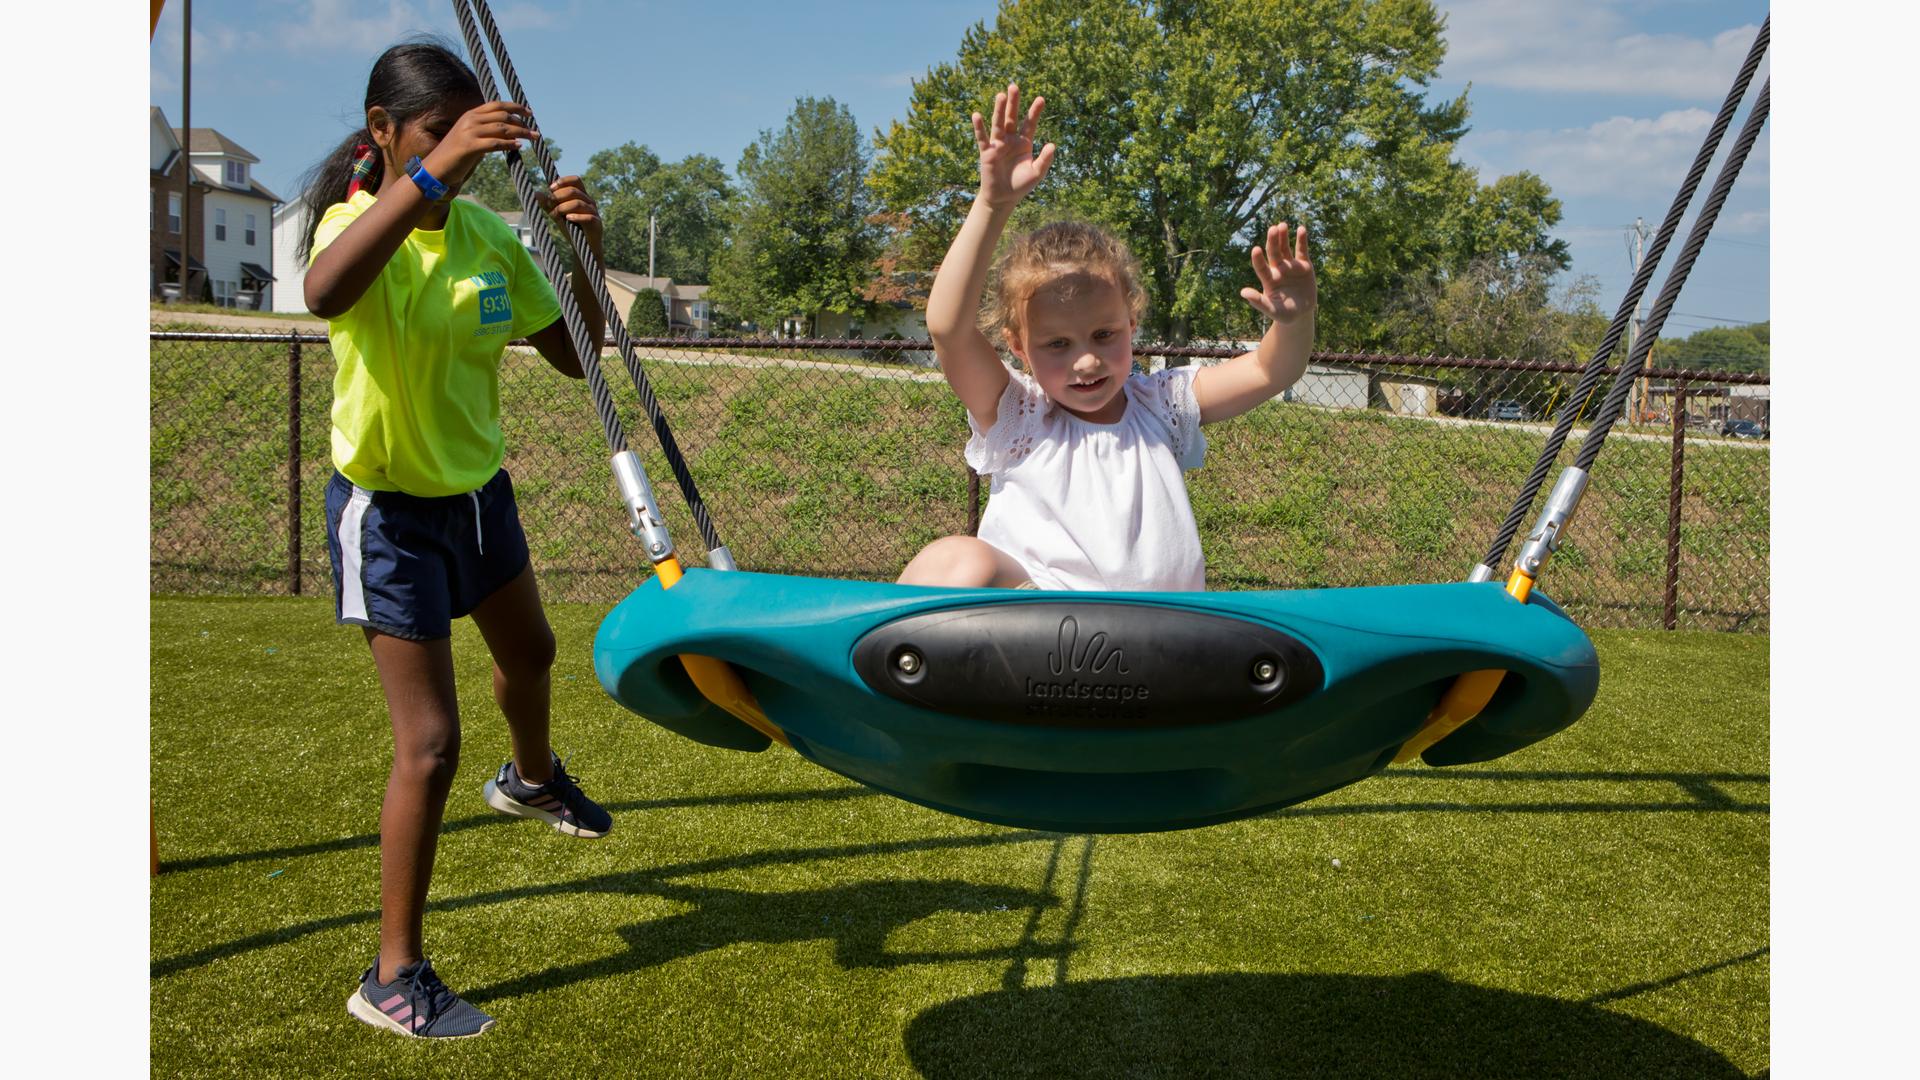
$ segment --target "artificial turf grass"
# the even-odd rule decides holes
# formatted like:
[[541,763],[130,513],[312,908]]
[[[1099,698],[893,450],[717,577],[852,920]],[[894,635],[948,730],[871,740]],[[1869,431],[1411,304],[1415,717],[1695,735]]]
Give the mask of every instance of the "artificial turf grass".
[[556,605],[555,742],[617,819],[606,841],[584,842],[486,811],[477,788],[507,752],[477,633],[461,622],[455,636],[466,740],[428,910],[429,951],[448,982],[501,1020],[485,1038],[449,1046],[412,1044],[352,1021],[343,1002],[374,950],[377,903],[375,819],[390,747],[377,683],[357,631],[333,627],[325,600],[154,600],[152,609],[154,798],[164,871],[152,888],[152,1067],[166,1075],[473,1074],[504,1060],[559,1063],[560,1075],[1327,1075],[1743,1075],[1767,1068],[1767,640],[1764,636],[1599,632],[1603,690],[1590,715],[1565,733],[1497,762],[1449,771],[1410,767],[1265,817],[1184,833],[1088,838],[981,826],[871,794],[782,750],[749,756],[701,748],[629,716],[604,696],[590,674],[590,639],[603,609]]

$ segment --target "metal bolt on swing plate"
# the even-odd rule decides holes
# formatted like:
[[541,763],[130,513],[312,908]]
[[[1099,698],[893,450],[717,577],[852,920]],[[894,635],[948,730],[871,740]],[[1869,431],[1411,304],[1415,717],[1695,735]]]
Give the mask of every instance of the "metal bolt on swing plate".
[[1255,663],[1252,673],[1255,683],[1265,683],[1271,681],[1277,673],[1277,667],[1272,661],[1262,660]]
[[921,668],[923,659],[916,653],[909,651],[900,654],[896,660],[896,665],[903,674],[910,675],[916,674]]

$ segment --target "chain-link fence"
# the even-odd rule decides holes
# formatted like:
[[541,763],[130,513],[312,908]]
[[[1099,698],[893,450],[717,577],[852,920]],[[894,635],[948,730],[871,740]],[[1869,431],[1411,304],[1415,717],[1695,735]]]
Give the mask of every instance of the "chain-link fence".
[[[1208,430],[1207,465],[1188,477],[1213,589],[1315,587],[1460,580],[1487,549],[1577,378],[1576,365],[1318,353],[1306,376],[1280,399]],[[930,539],[971,529],[985,488],[964,465],[965,415],[922,344],[899,341],[642,340],[645,369],[721,535],[744,570],[889,580]],[[1643,380],[1594,469],[1591,486],[1542,587],[1585,625],[1767,631],[1769,624],[1768,382],[1764,376],[1654,370]],[[323,335],[152,333],[151,587],[158,593],[330,593],[322,498],[328,477],[332,358]],[[512,347],[503,361],[501,394],[508,462],[545,597],[611,604],[651,572],[614,491],[605,445],[584,384],[557,376],[531,350]],[[632,446],[641,450],[685,562],[702,562],[701,542],[637,404],[622,411]],[[1145,350],[1141,363],[1212,362],[1228,349]],[[602,367],[617,400],[636,400],[616,353]],[[1561,458],[1571,463],[1585,426],[1578,425]],[[1580,408],[1590,418],[1608,389],[1604,384]]]

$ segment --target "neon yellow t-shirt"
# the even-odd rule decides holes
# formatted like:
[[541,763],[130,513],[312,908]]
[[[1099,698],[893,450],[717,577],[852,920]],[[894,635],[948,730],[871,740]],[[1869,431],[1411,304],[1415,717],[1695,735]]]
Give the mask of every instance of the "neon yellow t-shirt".
[[[560,318],[559,302],[549,282],[503,220],[483,207],[455,200],[443,230],[414,230],[351,310],[329,321],[329,335],[336,364],[331,444],[334,466],[353,483],[368,489],[435,497],[478,489],[494,476],[504,459],[504,439],[499,422],[499,364],[507,341],[541,330]],[[312,248],[316,256],[376,200],[362,191],[323,213]]]

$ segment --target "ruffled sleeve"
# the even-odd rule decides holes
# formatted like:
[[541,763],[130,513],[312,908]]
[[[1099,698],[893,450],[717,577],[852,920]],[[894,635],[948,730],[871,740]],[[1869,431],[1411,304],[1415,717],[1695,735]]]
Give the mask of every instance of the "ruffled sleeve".
[[1025,373],[1009,369],[1009,381],[998,403],[996,420],[990,429],[982,431],[969,412],[968,421],[971,434],[964,451],[965,460],[974,471],[983,475],[997,474],[1024,461],[1032,451],[1046,414],[1053,406],[1035,381]]
[[1200,369],[1192,366],[1165,369],[1145,376],[1137,376],[1137,400],[1167,429],[1171,450],[1182,471],[1201,468],[1208,444],[1200,425],[1200,412],[1192,385]]

